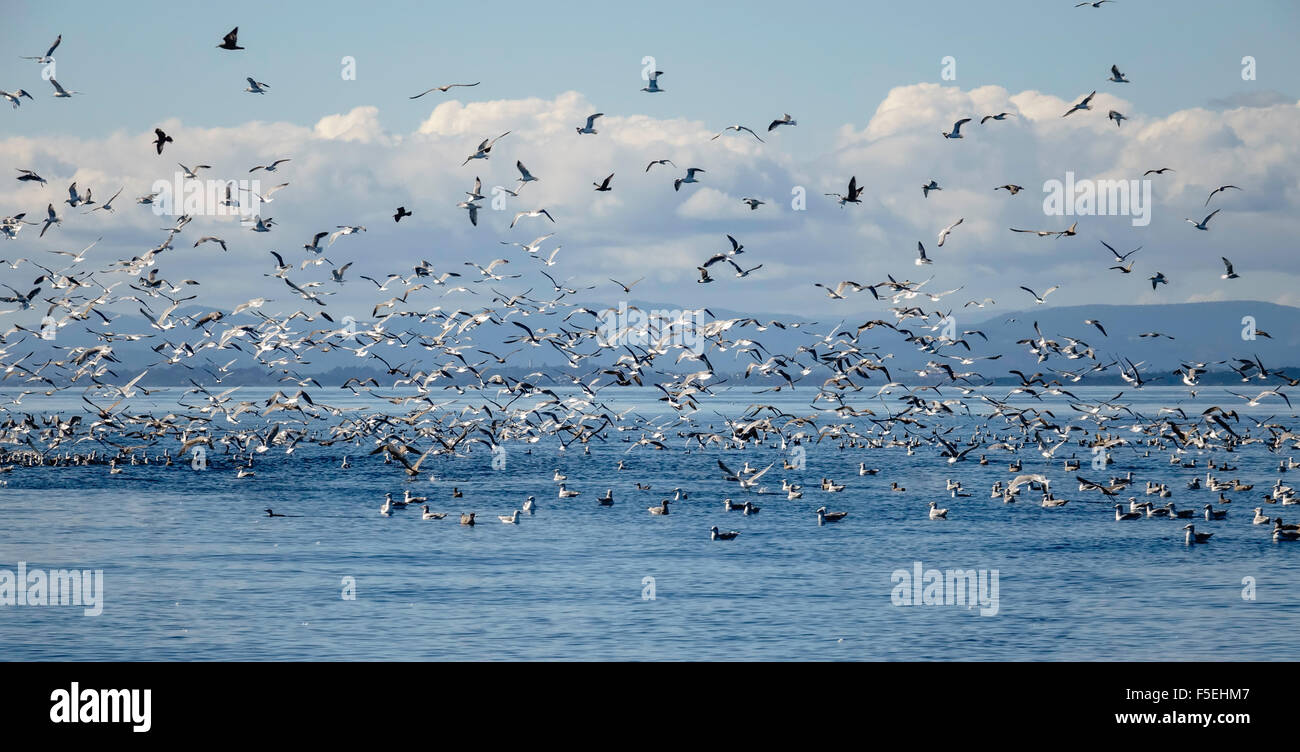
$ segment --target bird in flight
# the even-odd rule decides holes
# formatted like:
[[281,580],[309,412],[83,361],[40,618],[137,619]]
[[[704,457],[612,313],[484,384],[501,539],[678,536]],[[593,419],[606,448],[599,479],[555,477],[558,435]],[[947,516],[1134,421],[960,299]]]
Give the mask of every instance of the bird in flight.
[[790,114],[786,113],[781,118],[773,120],[769,125],[767,130],[770,132],[783,125],[797,126],[797,122],[792,118]]
[[399,206],[393,216],[395,223],[400,222],[402,218],[412,216],[413,212],[409,211],[403,206]]
[[1002,121],[1009,116],[1014,116],[1014,113],[1002,112],[992,115],[987,115],[981,118],[980,122],[981,126],[989,120]]
[[1131,82],[1118,70],[1117,65],[1111,65],[1111,76],[1108,80],[1112,82],[1123,83],[1127,83]]
[[599,132],[594,128],[594,123],[596,119],[602,117],[604,113],[594,113],[594,114],[587,116],[584,127],[574,127],[578,134],[589,134],[594,135]]
[[450,89],[456,87],[471,87],[479,85],[480,82],[476,82],[471,84],[455,83],[431,88],[424,91],[419,94],[409,97],[409,99],[416,99],[434,91],[446,92]]
[[1153,292],[1159,284],[1168,284],[1168,280],[1162,272],[1156,272],[1156,274],[1148,278],[1151,281]]
[[658,165],[671,165],[675,167],[675,164],[671,160],[667,159],[661,159],[652,161],[646,166],[645,172],[649,172],[652,167]]
[[678,191],[681,185],[687,183],[696,183],[698,182],[695,177],[696,174],[705,172],[705,169],[692,167],[687,169],[687,175],[683,178],[678,178],[674,180],[674,190]]
[[863,187],[858,187],[856,183],[856,176],[852,176],[850,180],[846,194],[832,193],[827,193],[824,195],[836,198],[841,208],[847,203],[861,203],[860,196],[864,189]]
[[1091,108],[1090,103],[1097,91],[1093,91],[1076,104],[1061,117],[1065,117],[1076,111],[1083,110],[1090,110]]
[[938,241],[937,246],[942,247],[943,246],[949,233],[956,227],[964,222],[964,218],[959,218],[957,221],[941,230],[938,236]]
[[657,81],[658,77],[665,73],[662,71],[655,71],[648,77],[648,85],[642,88],[641,91],[651,93],[659,93],[665,91],[659,87]]
[[760,142],[765,142],[756,133],[746,126],[736,124],[725,127],[709,140],[715,140],[729,130],[738,132],[743,131],[750,133],[756,139]]
[[993,190],[1000,190],[1004,189],[1008,191],[1010,195],[1014,196],[1024,188],[1018,185],[1012,184],[1005,184],[1007,185],[999,186]]
[[1163,168],[1147,170],[1143,175],[1144,176],[1154,174],[1162,175],[1166,172],[1176,172],[1173,168],[1163,167]]
[[270,88],[268,84],[256,81],[250,77],[245,77],[249,84],[249,86],[244,91],[249,93],[260,94],[266,94],[265,90]]
[[959,139],[964,137],[960,134],[960,129],[963,124],[971,121],[971,118],[962,118],[953,124],[951,131],[942,133],[943,137],[947,139]]
[[1024,290],[1033,296],[1036,304],[1044,304],[1046,297],[1059,288],[1059,285],[1054,285],[1049,288],[1040,296],[1031,289],[1024,286],[1020,286],[1020,289]]
[[60,44],[62,38],[60,34],[49,48],[45,54],[41,56],[24,56],[20,59],[26,59],[35,61],[38,64],[44,64],[53,61],[52,55],[54,51]]
[[607,192],[612,190],[610,183],[615,173],[612,173],[602,181],[598,183],[593,182],[596,191],[601,192]]
[[155,128],[156,140],[153,142],[156,147],[157,154],[162,155],[164,144],[174,142],[174,139],[159,128]]
[[1208,231],[1208,224],[1213,217],[1221,210],[1217,209],[1198,222],[1190,218],[1185,218],[1185,221],[1192,224],[1197,230]]
[[1225,266],[1225,273],[1221,275],[1221,279],[1237,279],[1240,275],[1236,274],[1234,270],[1233,265],[1226,257],[1220,257]]
[[219,45],[217,45],[218,48],[228,50],[240,50],[245,49],[237,44],[238,27],[236,27],[223,37],[223,42]]
[[1238,186],[1232,185],[1223,185],[1211,192],[1204,205],[1204,206],[1208,206],[1208,204],[1216,194],[1231,189],[1241,190]]

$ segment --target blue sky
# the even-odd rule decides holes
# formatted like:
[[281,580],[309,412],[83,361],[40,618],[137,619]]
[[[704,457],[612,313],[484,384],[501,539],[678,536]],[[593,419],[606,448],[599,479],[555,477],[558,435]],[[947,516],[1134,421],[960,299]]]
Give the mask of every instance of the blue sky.
[[[1124,1],[1094,9],[1054,0],[913,3],[657,2],[652,4],[496,2],[489,3],[352,2],[275,3],[230,1],[220,2],[57,3],[8,1],[0,48],[17,53],[0,59],[0,88],[41,88],[18,55],[38,55],[61,32],[65,42],[56,54],[65,86],[87,92],[75,118],[64,118],[52,108],[34,108],[4,125],[7,132],[29,135],[53,132],[91,135],[115,128],[145,130],[173,115],[194,126],[231,126],[248,119],[241,90],[246,74],[271,84],[275,95],[259,106],[259,118],[304,123],[362,104],[380,105],[391,128],[414,128],[439,99],[405,100],[428,86],[482,79],[479,89],[457,94],[466,99],[545,97],[574,89],[607,112],[679,115],[719,124],[762,121],[787,110],[798,115],[802,137],[789,146],[793,153],[811,154],[826,146],[840,123],[867,119],[892,86],[939,79],[941,58],[957,59],[957,84],[965,88],[995,83],[1012,91],[1035,89],[1067,98],[1102,86],[1110,62],[1130,70],[1145,113],[1157,115],[1264,88],[1298,98],[1300,4],[1292,2]],[[642,56],[653,55],[666,74],[660,84],[672,95],[650,98],[639,92]],[[224,32],[238,24],[244,51],[227,53],[214,49]],[[1258,81],[1241,81],[1239,60],[1247,54],[1258,59]],[[347,54],[358,59],[357,81],[342,81],[340,59]]]

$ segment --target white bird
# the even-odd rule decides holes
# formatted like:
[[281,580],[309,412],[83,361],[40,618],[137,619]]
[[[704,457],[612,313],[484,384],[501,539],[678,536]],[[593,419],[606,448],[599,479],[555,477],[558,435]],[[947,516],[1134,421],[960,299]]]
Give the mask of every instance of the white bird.
[[49,48],[45,54],[41,56],[19,56],[23,59],[33,60],[38,64],[43,64],[53,62],[52,55],[54,51],[61,43],[61,33]]
[[261,94],[266,94],[265,90],[269,89],[269,85],[265,83],[255,81],[252,77],[247,77],[246,79],[250,86],[243,90],[248,93]]
[[1065,117],[1076,111],[1083,110],[1090,110],[1091,108],[1090,103],[1097,91],[1093,91],[1070,109],[1061,117]]
[[510,225],[510,228],[513,228],[519,219],[525,217],[534,218],[540,216],[544,216],[554,223],[555,221],[545,208],[529,211],[518,212],[515,216]]
[[971,121],[971,118],[962,118],[953,124],[951,131],[942,133],[943,137],[947,139],[959,139],[964,137],[960,134],[960,129],[963,124]]
[[472,201],[465,201],[456,204],[456,207],[467,210],[469,219],[470,219],[472,225],[476,226],[477,222],[478,212],[481,207]]
[[729,130],[738,132],[743,131],[748,132],[761,143],[764,140],[748,127],[737,124],[735,125],[731,125],[726,127],[709,140],[715,140]]
[[292,160],[288,158],[284,158],[273,161],[270,165],[259,165],[255,166],[248,171],[251,173],[260,170],[264,170],[268,172],[275,172],[280,164],[290,161]]
[[919,257],[915,262],[916,265],[928,265],[934,262],[926,256],[926,252],[922,243],[918,241],[917,246]]
[[698,182],[695,177],[697,173],[702,173],[706,171],[701,168],[696,168],[692,167],[687,169],[687,175],[683,178],[678,178],[674,180],[674,190],[678,191],[683,183],[696,183]]
[[665,73],[662,71],[655,71],[648,77],[648,85],[642,88],[641,91],[651,93],[659,93],[665,91],[659,87],[657,81],[658,77]]
[[29,93],[22,89],[19,89],[11,93],[6,91],[0,90],[0,96],[11,103],[13,109],[17,109],[20,105],[20,97],[26,97],[30,100],[34,101],[34,99]]
[[365,226],[336,226],[340,229],[331,234],[329,244],[330,247],[340,236],[353,234],[366,231]]
[[518,180],[521,189],[524,184],[531,182],[538,181],[539,179],[532,175],[522,163],[522,162],[517,159],[516,166],[521,175],[521,176]]
[[1239,275],[1235,273],[1232,263],[1225,257],[1221,257],[1226,269],[1225,273],[1221,275],[1221,279],[1235,279],[1239,278]]
[[83,92],[65,90],[54,78],[50,78],[50,82],[55,89],[54,97],[59,98],[68,98],[75,94],[79,94]]
[[602,117],[604,113],[595,113],[587,117],[584,126],[575,128],[578,134],[598,134],[594,127],[594,123],[596,119]]
[[1111,76],[1108,80],[1113,82],[1122,83],[1129,83],[1129,81],[1119,70],[1116,65],[1111,65]]
[[409,97],[409,99],[416,99],[434,91],[438,91],[445,93],[450,89],[456,87],[471,87],[479,85],[480,81],[470,84],[456,83],[430,88],[419,94]]
[[1035,299],[1036,304],[1044,304],[1046,297],[1059,288],[1059,285],[1054,285],[1049,288],[1040,296],[1032,290],[1024,286],[1020,286],[1020,289],[1024,290],[1030,293]]
[[931,501],[929,504],[929,519],[934,520],[941,519],[945,519],[948,512],[948,509],[941,509],[937,508],[937,502]]
[[797,121],[792,118],[790,114],[784,113],[782,117],[771,122],[767,130],[770,132],[782,125],[797,126]]
[[1115,110],[1110,110],[1108,113],[1108,118],[1116,122],[1117,128],[1120,127],[1123,120],[1128,119],[1125,115]]
[[963,223],[964,218],[959,218],[957,221],[946,227],[938,233],[938,241],[937,246],[942,247],[943,246],[947,236],[954,228]]
[[477,159],[488,159],[492,148],[495,144],[499,140],[511,132],[507,131],[499,136],[485,139],[479,144],[474,153],[467,157],[462,164],[462,166],[472,160]]
[[1202,231],[1208,231],[1208,224],[1213,217],[1222,210],[1216,209],[1199,222],[1196,221],[1190,218],[1185,218],[1186,222],[1193,224],[1195,228]]

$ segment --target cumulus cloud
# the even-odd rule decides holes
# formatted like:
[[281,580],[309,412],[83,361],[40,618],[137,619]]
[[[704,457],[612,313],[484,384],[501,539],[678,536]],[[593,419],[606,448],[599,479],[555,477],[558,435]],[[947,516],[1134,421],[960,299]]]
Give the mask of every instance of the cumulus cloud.
[[[1300,106],[1267,97],[1220,112],[1196,107],[1153,119],[1132,102],[1100,90],[1089,111],[1060,116],[1088,91],[1064,96],[986,86],[968,90],[928,83],[894,88],[865,123],[845,123],[825,154],[795,161],[780,146],[801,130],[788,127],[762,145],[747,134],[724,133],[688,119],[605,113],[592,136],[574,132],[597,108],[578,91],[543,98],[439,103],[412,133],[390,132],[380,108],[365,105],[306,124],[258,121],[221,129],[173,120],[161,125],[177,138],[160,158],[149,149],[152,134],[117,132],[98,138],[0,138],[4,162],[40,172],[50,184],[0,183],[0,213],[40,215],[48,202],[58,206],[66,221],[39,240],[30,229],[6,245],[4,255],[36,258],[105,238],[90,256],[106,264],[158,245],[171,221],[133,203],[159,179],[172,179],[178,163],[213,165],[204,177],[248,180],[251,166],[289,157],[278,173],[253,175],[263,186],[289,182],[261,212],[278,222],[270,233],[252,233],[228,217],[198,217],[157,262],[162,276],[200,279],[204,303],[230,305],[257,295],[275,298],[285,311],[298,304],[279,280],[263,277],[274,249],[297,267],[312,233],[347,224],[367,225],[367,232],[341,238],[324,255],[339,264],[354,261],[347,285],[328,283],[328,264],[293,270],[295,281],[325,280],[332,302],[367,310],[374,291],[356,277],[408,272],[422,258],[447,271],[463,271],[463,262],[511,258],[509,290],[547,284],[534,263],[499,241],[524,241],[554,231],[542,255],[562,243],[552,275],[596,287],[592,299],[615,297],[606,278],[648,278],[636,292],[649,299],[732,308],[835,316],[880,309],[865,293],[853,301],[833,303],[811,283],[935,277],[932,289],[964,288],[944,306],[987,295],[1018,308],[1032,301],[1016,288],[1061,285],[1053,304],[1216,300],[1221,255],[1231,257],[1241,275],[1228,296],[1278,300],[1294,295],[1300,261],[1290,249],[1300,227]],[[1079,179],[1136,179],[1157,166],[1175,169],[1152,180],[1152,224],[1135,228],[1126,216],[1046,216],[1043,183],[1073,173]],[[745,243],[744,266],[764,263],[764,269],[741,281],[721,273],[716,284],[696,286],[695,266],[726,246],[725,233]],[[105,199],[123,185],[115,214],[89,215],[60,203],[73,180]],[[1111,259],[1097,241],[1142,248],[1133,275],[1107,270]],[[1229,182],[1245,189],[1219,194],[1212,204],[1223,209],[1208,232],[1196,232],[1182,218],[1203,216],[1209,191]],[[476,228],[456,206],[477,176],[487,197]],[[851,175],[866,187],[862,205],[842,208],[821,194],[843,191]],[[1079,236],[1057,240],[1009,233],[1008,228],[1063,229],[1078,220]],[[482,295],[462,293],[429,304],[469,307],[490,298],[489,285],[469,285]],[[518,159],[538,178],[513,197],[491,191],[495,186],[516,189]],[[483,139],[506,133],[487,160],[464,161]],[[705,168],[699,184],[672,188],[687,166]],[[206,233],[225,237],[230,253],[191,243]],[[515,212],[546,208],[557,222],[525,217],[509,230]],[[972,117],[959,141],[939,137],[959,117]],[[916,241],[924,242],[935,265],[914,267]],[[934,247],[939,229],[964,217],[943,248]],[[1159,269],[1171,282],[1153,294],[1145,278]],[[591,185],[613,172],[613,193],[597,193]],[[415,212],[396,226],[390,216],[398,204]],[[1115,108],[1132,118],[1119,128],[1105,118]],[[27,271],[4,270],[3,282],[29,281]],[[933,178],[944,189],[924,198],[920,187]],[[993,189],[1008,182],[1025,187],[1016,197]],[[740,201],[747,195],[769,202],[754,212]],[[807,195],[806,211],[792,207],[792,191]],[[1005,111],[1012,117],[979,125],[981,116]],[[645,167],[651,160],[668,158],[677,166]]]

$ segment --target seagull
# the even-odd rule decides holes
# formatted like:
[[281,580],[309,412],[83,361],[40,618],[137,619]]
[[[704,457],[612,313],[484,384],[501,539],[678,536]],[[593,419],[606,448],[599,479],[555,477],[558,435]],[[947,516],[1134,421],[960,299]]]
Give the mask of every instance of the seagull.
[[1177,172],[1173,168],[1163,167],[1163,168],[1147,170],[1143,175],[1145,177],[1146,175],[1155,174],[1161,175],[1167,172]]
[[1065,117],[1076,111],[1083,110],[1091,110],[1090,102],[1097,92],[1093,91],[1070,109],[1061,117]]
[[1111,76],[1108,80],[1112,82],[1121,83],[1128,83],[1130,82],[1119,70],[1116,65],[1111,65]]
[[178,164],[184,172],[184,177],[192,179],[198,179],[198,171],[204,169],[211,169],[211,166],[207,165],[196,165],[192,170],[179,162]]
[[1103,3],[1110,2],[1114,2],[1114,0],[1085,0],[1084,2],[1080,2],[1074,7],[1081,7],[1090,5],[1094,8],[1099,8]]
[[765,204],[767,202],[753,198],[745,197],[741,199],[743,203],[748,204],[751,211],[755,210],[761,205]]
[[1193,224],[1196,229],[1203,231],[1208,231],[1208,223],[1220,210],[1216,209],[1199,222],[1196,221],[1190,218],[1185,218],[1186,222]]
[[1108,118],[1116,122],[1117,128],[1120,127],[1123,120],[1128,119],[1125,115],[1115,110],[1110,110],[1108,113]]
[[174,141],[174,139],[159,128],[155,128],[156,140],[152,143],[156,146],[157,154],[161,155],[162,154],[165,143],[170,143]]
[[54,51],[60,44],[62,38],[60,34],[49,48],[45,54],[41,56],[21,56],[21,59],[26,59],[35,61],[38,64],[43,64],[53,62],[52,55]]
[[58,217],[51,203],[47,207],[47,218],[41,231],[39,237],[43,237],[47,229],[53,224],[62,224],[62,219]]
[[544,216],[554,223],[555,221],[545,208],[536,210],[519,212],[515,216],[510,225],[510,228],[513,228],[519,219],[525,217],[533,217]]
[[228,50],[241,50],[245,48],[238,46],[237,41],[238,27],[236,27],[223,37],[223,43],[217,46],[218,48]]
[[827,293],[829,298],[834,300],[841,299],[845,299],[843,293],[846,288],[852,288],[852,292],[858,292],[868,287],[855,282],[854,281],[842,281],[833,289],[820,283],[814,283],[814,286],[824,289]]
[[665,73],[662,71],[656,71],[650,75],[648,86],[642,88],[640,91],[651,93],[659,93],[665,91],[658,86],[657,78]]
[[1014,116],[1013,113],[1001,112],[994,115],[987,115],[981,118],[980,123],[982,125],[989,120],[1002,121],[1009,116]]
[[470,84],[455,83],[431,88],[419,94],[409,97],[409,99],[416,99],[434,91],[447,92],[450,88],[459,87],[471,87],[479,85],[480,81]]
[[700,274],[700,278],[695,282],[702,284],[712,283],[714,280],[709,274],[708,269],[702,266],[697,268]]
[[246,77],[246,79],[249,83],[249,87],[243,91],[256,94],[265,94],[265,89],[269,89],[269,85],[265,83],[256,81],[250,77]]
[[770,132],[782,125],[797,126],[797,122],[792,118],[790,114],[786,113],[779,119],[773,120],[769,125],[767,130]]
[[674,179],[674,190],[678,191],[683,183],[695,183],[699,182],[695,178],[695,174],[706,172],[701,168],[687,168],[687,175],[683,178]]
[[349,267],[353,264],[349,262],[336,269],[330,270],[332,279],[331,280],[339,284],[344,284],[344,275]]
[[667,159],[661,159],[652,161],[648,164],[645,170],[648,173],[651,168],[656,165],[671,165],[675,167],[675,165],[671,160]]
[[1097,328],[1104,336],[1109,337],[1102,325],[1098,320],[1089,319],[1082,322],[1086,325],[1091,325]]
[[1168,284],[1168,281],[1161,271],[1156,273],[1156,274],[1148,278],[1151,282],[1153,291],[1157,289],[1157,285],[1162,284]]
[[214,242],[218,244],[223,251],[227,251],[226,242],[221,238],[214,236],[204,236],[194,243],[193,247],[197,248],[200,245],[207,242]]
[[756,266],[746,270],[742,270],[742,268],[733,261],[727,259],[728,263],[736,270],[736,278],[742,278],[746,277],[752,272],[762,268],[763,264],[759,264]]
[[919,257],[915,262],[916,265],[929,265],[934,262],[926,256],[926,252],[922,243],[918,241],[917,246]]
[[457,204],[456,207],[467,210],[471,224],[475,226],[477,225],[477,220],[478,212],[481,207],[471,201],[465,201]]
[[17,109],[20,105],[20,97],[26,97],[30,100],[34,101],[33,97],[23,89],[19,89],[12,93],[0,90],[0,96],[11,103],[13,109]]
[[554,235],[554,233],[549,233],[536,238],[528,244],[521,244],[516,242],[498,241],[504,245],[517,245],[530,254],[535,253],[540,249],[542,243]]
[[[124,185],[107,201],[91,210],[91,212],[103,210],[109,213],[115,213],[115,209],[112,206],[113,201],[121,194],[124,189]],[[92,200],[85,203],[94,203]]]
[[64,201],[74,208],[80,205],[94,203],[91,199],[91,193],[89,188],[84,196],[80,195],[77,190],[77,185],[75,181],[68,187],[69,198]]
[[860,196],[865,188],[858,187],[856,183],[856,176],[852,176],[848,185],[847,194],[831,193],[824,194],[836,198],[841,208],[847,203],[861,203]]
[[1012,184],[1005,184],[1007,185],[999,186],[993,190],[1000,190],[1004,189],[1008,191],[1010,195],[1014,196],[1024,188],[1018,185]]
[[726,541],[733,540],[740,535],[740,531],[728,531],[724,532],[719,530],[718,526],[712,526],[710,530],[711,540],[721,540]]
[[760,142],[764,141],[754,132],[749,127],[737,124],[735,125],[731,125],[726,127],[709,140],[715,140],[729,130],[738,132],[743,131],[748,132],[756,138]]
[[943,190],[933,178],[928,184],[922,186],[923,196],[927,199],[929,191],[938,191]]
[[1231,262],[1225,257],[1221,257],[1221,258],[1226,268],[1225,274],[1221,275],[1221,279],[1235,279],[1239,278],[1239,275],[1235,273]]
[[18,168],[18,170],[21,174],[15,179],[25,182],[31,181],[38,182],[45,186],[46,180],[39,176],[38,174],[31,170]]
[[1047,290],[1040,296],[1031,289],[1024,286],[1020,286],[1020,289],[1024,290],[1030,293],[1035,299],[1035,304],[1044,304],[1046,297],[1059,288],[1059,285],[1055,285],[1047,289]]
[[331,246],[340,236],[353,234],[366,231],[365,226],[335,226],[338,228],[330,237],[330,241],[328,245]]
[[484,139],[477,148],[475,152],[466,158],[462,165],[467,164],[470,160],[477,159],[488,159],[490,156],[490,152],[495,143],[509,133],[508,131],[495,138]]
[[607,192],[612,190],[610,183],[615,173],[612,173],[602,181],[598,183],[593,182],[593,186],[595,186],[595,190],[599,192]]
[[54,97],[59,98],[70,98],[72,95],[81,93],[82,92],[65,90],[54,78],[50,78],[50,82],[55,89]]
[[409,211],[403,206],[399,206],[393,216],[395,223],[400,222],[402,218],[412,216],[413,212]]
[[958,139],[963,138],[960,133],[960,129],[963,124],[971,121],[971,118],[964,118],[955,122],[951,131],[942,133],[943,137],[949,139]]
[[1028,230],[1013,228],[1008,228],[1013,232],[1035,234],[1040,237],[1054,236],[1058,237],[1073,236],[1077,234],[1077,221],[1068,228],[1062,231]]
[[292,160],[288,158],[274,160],[270,165],[259,165],[255,166],[249,170],[249,174],[259,170],[264,170],[268,172],[273,172],[277,171],[279,165]]
[[937,245],[941,247],[943,246],[947,236],[953,229],[964,222],[964,218],[959,218],[959,219],[939,232]]
[[1205,202],[1205,206],[1208,206],[1208,204],[1217,193],[1224,191],[1228,189],[1232,189],[1241,190],[1240,188],[1234,185],[1225,185],[1219,187],[1212,191],[1210,195]]
[[1130,256],[1140,250],[1141,250],[1142,246],[1140,246],[1122,255],[1117,252],[1114,248],[1104,241],[1100,241],[1113,255],[1116,263],[1123,263]]
[[539,179],[533,176],[522,163],[521,161],[517,160],[516,165],[518,171],[520,172],[521,176],[518,180],[521,188],[526,183],[537,181]]
[[593,135],[599,133],[593,127],[596,119],[602,117],[604,113],[595,113],[587,117],[584,126],[575,128],[578,134],[591,134]]

